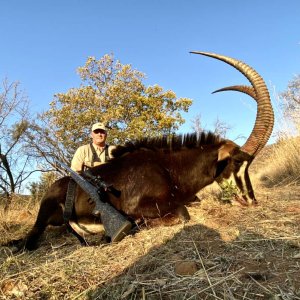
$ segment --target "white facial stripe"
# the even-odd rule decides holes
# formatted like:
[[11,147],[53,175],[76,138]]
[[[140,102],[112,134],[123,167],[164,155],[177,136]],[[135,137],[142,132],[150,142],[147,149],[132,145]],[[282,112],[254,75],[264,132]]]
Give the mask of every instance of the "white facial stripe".
[[244,177],[246,166],[247,168],[248,162],[246,161],[244,161],[239,170],[237,174],[237,175],[241,180],[243,182],[243,186],[245,186],[246,188],[245,176]]

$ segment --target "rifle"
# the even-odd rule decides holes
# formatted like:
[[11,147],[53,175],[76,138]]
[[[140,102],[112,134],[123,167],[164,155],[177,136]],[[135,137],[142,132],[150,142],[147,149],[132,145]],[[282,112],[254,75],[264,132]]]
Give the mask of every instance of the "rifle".
[[112,185],[108,185],[100,176],[97,176],[93,175],[89,168],[83,172],[84,177],[90,179],[91,182],[96,185],[99,189],[104,189],[102,190],[107,191],[114,195],[115,197],[119,198],[121,194],[121,192],[113,187]]
[[[111,242],[117,242],[124,238],[125,236],[130,230],[132,226],[131,222],[127,220],[124,216],[111,205],[108,203],[101,201],[100,194],[99,196],[98,188],[96,187],[86,180],[79,174],[70,168],[65,164],[61,162],[54,158],[57,163],[67,170],[72,178],[91,198],[95,203],[95,210],[100,211],[101,220],[107,236],[111,238]],[[102,180],[102,186],[108,187]]]

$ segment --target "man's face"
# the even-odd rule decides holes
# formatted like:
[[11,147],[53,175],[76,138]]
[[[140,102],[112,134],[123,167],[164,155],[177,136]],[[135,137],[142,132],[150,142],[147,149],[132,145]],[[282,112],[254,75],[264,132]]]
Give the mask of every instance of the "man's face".
[[92,133],[91,133],[93,141],[94,144],[98,146],[102,146],[101,147],[105,145],[106,138],[107,136],[107,132],[105,130],[99,129],[94,130]]

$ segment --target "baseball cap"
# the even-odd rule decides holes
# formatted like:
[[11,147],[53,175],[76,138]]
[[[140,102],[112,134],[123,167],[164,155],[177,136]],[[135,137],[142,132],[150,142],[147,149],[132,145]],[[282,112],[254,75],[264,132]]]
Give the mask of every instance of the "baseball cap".
[[104,124],[100,122],[93,124],[92,129],[92,131],[94,131],[98,129],[101,129],[105,131],[107,130]]

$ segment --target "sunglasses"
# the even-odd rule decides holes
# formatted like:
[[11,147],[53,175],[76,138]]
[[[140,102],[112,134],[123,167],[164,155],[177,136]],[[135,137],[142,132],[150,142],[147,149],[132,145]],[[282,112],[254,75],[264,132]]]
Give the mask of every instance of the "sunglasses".
[[106,131],[101,129],[97,129],[93,131],[95,134],[101,133],[102,134],[106,134]]

